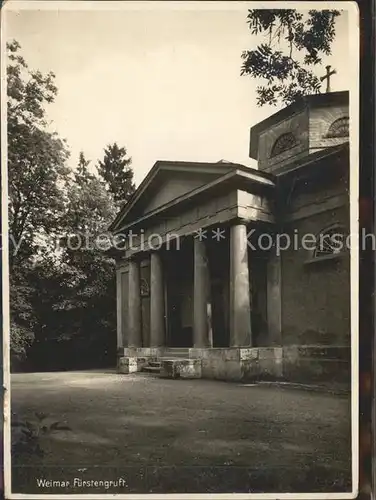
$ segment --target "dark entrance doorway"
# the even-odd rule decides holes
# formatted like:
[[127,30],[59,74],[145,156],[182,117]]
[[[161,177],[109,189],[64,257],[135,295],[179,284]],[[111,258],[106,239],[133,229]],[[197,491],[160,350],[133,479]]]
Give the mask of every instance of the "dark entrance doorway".
[[166,251],[165,261],[166,277],[166,300],[167,322],[167,345],[170,347],[193,347],[193,241],[189,238],[180,241],[180,248]]
[[229,323],[229,264],[230,250],[229,245],[228,230],[224,229],[224,238],[217,241],[214,239],[207,241],[207,249],[209,260],[209,265],[211,289],[212,321],[212,329],[213,347],[229,347],[230,340]]
[[229,337],[228,300],[228,284],[225,280],[215,279],[212,282],[211,290],[212,312],[213,345],[213,347],[229,347],[230,335]]
[[267,271],[267,261],[265,255],[251,255],[251,259],[249,261],[250,275],[251,317],[252,335],[253,347],[259,347],[268,346],[267,321],[267,297],[266,293],[267,285],[266,275]]

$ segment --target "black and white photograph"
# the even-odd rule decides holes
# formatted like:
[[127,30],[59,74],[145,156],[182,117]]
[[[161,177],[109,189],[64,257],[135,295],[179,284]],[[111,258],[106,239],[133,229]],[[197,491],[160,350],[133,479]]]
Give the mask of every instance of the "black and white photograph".
[[376,236],[359,230],[359,13],[355,2],[255,1],[7,1],[2,6],[2,194],[4,377],[4,442],[5,494],[7,499],[48,498],[301,499],[356,498],[358,491],[358,252]]

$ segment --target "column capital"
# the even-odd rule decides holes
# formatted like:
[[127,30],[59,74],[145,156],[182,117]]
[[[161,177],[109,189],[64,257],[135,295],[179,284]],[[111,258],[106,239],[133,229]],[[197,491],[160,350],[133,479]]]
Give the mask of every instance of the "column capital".
[[139,264],[140,263],[142,259],[139,253],[135,253],[137,254],[132,254],[130,255],[125,259],[128,264],[132,263],[137,264]]
[[247,226],[251,224],[253,222],[249,220],[242,217],[236,217],[230,221],[230,228],[234,226],[241,225]]
[[116,261],[116,270],[118,271],[127,267],[129,263],[130,262],[126,259],[121,259],[123,260]]
[[156,248],[147,248],[149,249],[145,252],[149,255],[160,254],[162,253],[162,248],[154,249]]

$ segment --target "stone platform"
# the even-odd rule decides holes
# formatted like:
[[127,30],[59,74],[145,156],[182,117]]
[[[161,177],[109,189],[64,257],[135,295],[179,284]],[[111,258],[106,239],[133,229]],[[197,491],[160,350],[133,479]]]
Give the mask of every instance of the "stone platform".
[[202,378],[202,361],[199,359],[161,359],[161,365],[160,376],[163,378],[170,378],[177,379],[175,378],[189,379]]
[[350,385],[350,348],[345,346],[284,346],[282,347],[224,348],[208,348],[204,349],[194,348],[186,349],[186,353],[176,350],[178,355],[174,357],[174,349],[168,348],[126,348],[119,352],[118,363],[118,372],[123,373],[130,373],[147,371],[165,378],[198,378],[245,382],[261,380],[276,381],[280,380],[303,383],[335,383],[339,382]]

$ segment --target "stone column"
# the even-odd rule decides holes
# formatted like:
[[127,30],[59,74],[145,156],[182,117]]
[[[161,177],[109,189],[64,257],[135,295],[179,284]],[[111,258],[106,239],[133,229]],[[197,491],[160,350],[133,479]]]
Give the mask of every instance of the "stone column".
[[133,259],[129,261],[128,306],[128,347],[142,347],[141,310],[140,281],[140,274],[139,263]]
[[281,257],[273,253],[270,257],[267,263],[267,312],[268,334],[270,345],[281,345],[282,340],[281,336],[282,326],[281,287]]
[[210,327],[211,321],[210,282],[208,264],[205,242],[194,237],[194,280],[193,327],[193,332],[194,348],[200,348],[211,347],[211,343],[210,339],[211,335]]
[[165,295],[161,255],[157,252],[151,253],[150,272],[150,347],[161,347],[165,345],[165,308],[164,293]]
[[123,347],[122,324],[122,293],[123,295],[122,286],[122,281],[121,270],[117,268],[116,275],[116,289],[117,311],[117,348],[118,350]]
[[251,322],[250,289],[248,261],[247,228],[245,223],[237,223],[231,227],[230,234],[230,347],[249,347],[252,345]]

